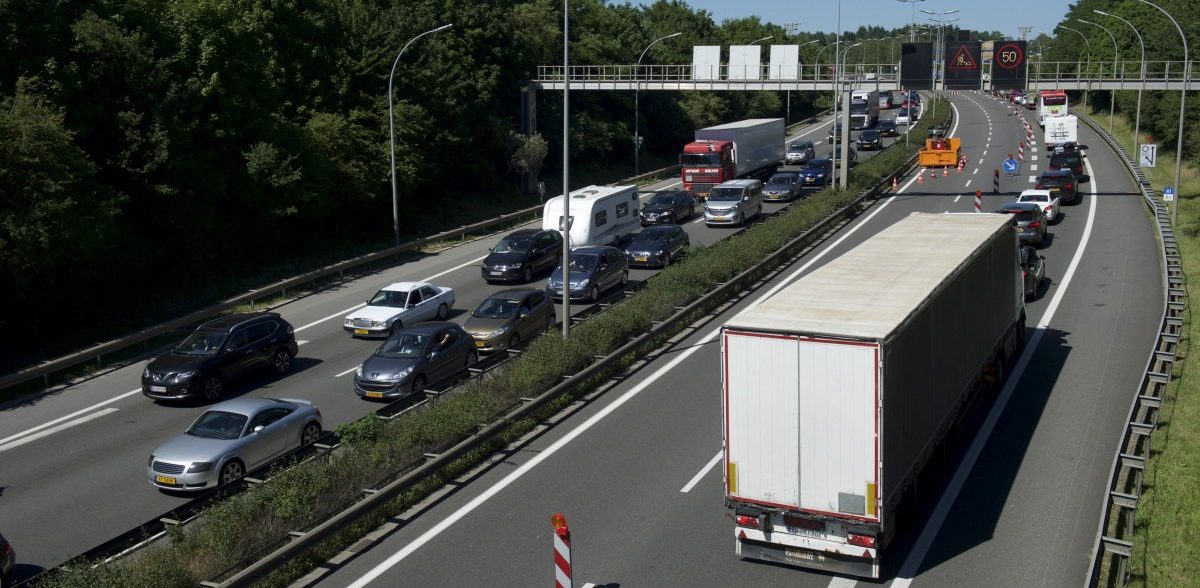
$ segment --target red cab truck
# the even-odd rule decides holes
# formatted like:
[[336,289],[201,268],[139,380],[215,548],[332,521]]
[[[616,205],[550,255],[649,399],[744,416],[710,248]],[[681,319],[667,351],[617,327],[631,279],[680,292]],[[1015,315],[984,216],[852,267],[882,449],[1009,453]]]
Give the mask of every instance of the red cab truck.
[[782,118],[751,119],[695,130],[695,141],[685,145],[679,159],[681,167],[681,179],[686,189],[691,191],[700,199],[705,199],[713,186],[732,179],[773,173],[784,158],[785,126]]

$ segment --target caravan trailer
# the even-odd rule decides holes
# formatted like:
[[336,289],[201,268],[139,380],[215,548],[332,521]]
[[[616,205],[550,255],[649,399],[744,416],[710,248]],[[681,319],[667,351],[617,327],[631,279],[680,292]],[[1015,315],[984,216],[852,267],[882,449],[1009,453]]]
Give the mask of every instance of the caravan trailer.
[[[570,192],[569,215],[569,243],[571,248],[599,245],[616,245],[620,240],[636,231],[640,226],[639,196],[636,185],[615,186],[597,186],[593,185]],[[543,229],[563,232],[562,219],[563,198],[559,196],[546,201],[543,211]],[[579,222],[575,219],[587,219],[587,222]]]

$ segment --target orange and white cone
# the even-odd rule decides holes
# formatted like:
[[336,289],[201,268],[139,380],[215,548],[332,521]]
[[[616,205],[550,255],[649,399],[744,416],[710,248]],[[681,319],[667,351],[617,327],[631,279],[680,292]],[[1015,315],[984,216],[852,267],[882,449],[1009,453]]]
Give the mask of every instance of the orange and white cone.
[[920,184],[925,184],[924,175],[919,173],[917,179],[917,183]]
[[947,176],[949,175],[948,170],[948,165],[947,167],[943,167],[943,176]]
[[893,176],[892,181],[892,183],[891,187],[892,191],[897,191],[898,187],[898,180],[896,176]]

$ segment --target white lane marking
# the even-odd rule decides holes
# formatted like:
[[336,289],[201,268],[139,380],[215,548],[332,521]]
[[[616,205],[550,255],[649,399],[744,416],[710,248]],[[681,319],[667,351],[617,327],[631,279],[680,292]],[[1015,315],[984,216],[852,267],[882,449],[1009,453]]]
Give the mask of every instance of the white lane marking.
[[973,170],[972,175],[974,175],[978,173],[979,169],[978,167]]
[[857,585],[856,580],[839,576],[831,577],[828,588],[853,588]]
[[[1028,340],[1025,349],[992,408],[942,496],[904,563],[898,576],[892,584],[892,588],[908,588],[964,485],[969,475],[1021,378],[1070,284],[1092,233],[1096,212],[1098,189],[1095,180],[1091,184],[1092,196],[1086,224],[1080,243],[1059,286],[1032,335]],[[1091,163],[1085,160],[1089,175],[1093,173]]]
[[964,188],[967,187],[969,187],[971,183],[971,180],[968,180],[964,186]]
[[338,378],[345,375],[355,371],[361,364],[359,364],[335,375],[336,376],[333,377]]
[[1038,165],[1036,164],[1031,164],[1030,167],[1030,171],[1037,171],[1038,167]]
[[[981,156],[986,156],[987,152],[986,148],[982,153]],[[981,162],[982,164],[982,160],[981,158]]]
[[297,340],[297,345],[300,346],[301,346],[306,344],[310,342],[307,340]]
[[[360,303],[354,306],[330,315],[294,329],[297,332],[301,331],[336,318],[342,317],[356,310],[365,306],[365,303]],[[426,282],[430,282],[444,275],[479,262],[487,257],[486,254],[477,258],[468,261],[433,275],[416,281]]]
[[116,407],[110,407],[105,409],[47,429],[35,434],[24,437],[6,444],[0,445],[0,453],[26,444],[78,425],[82,424],[95,419],[118,411]]
[[1036,182],[1037,178],[1036,176],[1029,176],[1028,178],[1028,182],[1031,183],[1032,183]]
[[1036,161],[1038,160],[1038,156],[1036,155],[1032,155],[1031,157],[1031,161]]
[[[575,439],[686,360],[716,338],[719,333],[719,327],[708,332],[700,339],[700,343],[684,351],[661,368],[656,371],[545,449],[535,455],[527,462],[445,518],[352,583],[348,588],[363,588],[440,534]],[[827,247],[764,294],[755,299],[754,304],[773,295],[852,235],[895,200],[895,196],[903,192],[915,182],[918,176],[914,175],[897,192],[880,203],[870,214]],[[959,117],[956,112],[956,123],[949,134],[953,135],[957,128]]]
[[953,201],[955,203],[957,203],[960,199],[963,196],[960,194],[958,195],[957,195]]
[[723,451],[718,451],[710,461],[698,471],[684,487],[679,491],[682,493],[689,493],[704,476],[711,469],[720,461],[723,455]]
[[95,404],[88,407],[50,421],[15,434],[0,440],[0,446],[1,446],[13,440],[30,434],[91,411],[95,409],[115,402],[141,392],[140,388],[122,394],[110,399]]
[[706,219],[702,216],[701,216],[690,223],[694,224],[699,223],[705,220]]

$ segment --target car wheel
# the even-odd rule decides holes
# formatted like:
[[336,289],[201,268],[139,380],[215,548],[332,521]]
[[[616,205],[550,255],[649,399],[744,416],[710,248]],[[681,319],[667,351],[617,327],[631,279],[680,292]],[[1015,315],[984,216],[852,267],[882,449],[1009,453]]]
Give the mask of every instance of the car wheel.
[[478,362],[478,355],[475,350],[471,350],[466,354],[465,365],[466,368],[470,368]]
[[532,282],[533,278],[533,272],[531,267],[527,266],[524,270],[523,275],[523,282],[526,283]]
[[401,320],[397,320],[392,323],[391,331],[393,334],[398,332],[403,329],[403,325]]
[[211,376],[205,380],[203,387],[203,394],[205,401],[214,402],[220,398],[223,392],[223,383],[219,376]]
[[628,280],[629,275],[628,270],[624,270],[621,277],[619,286],[623,288],[627,286]]
[[668,251],[665,255],[663,263],[664,268],[670,265],[672,260],[672,257],[670,252]]
[[437,320],[441,321],[445,320],[448,316],[448,309],[447,304],[443,303],[439,305],[437,312]]
[[520,343],[520,338],[519,334],[515,334],[508,340],[508,348],[516,348]]
[[594,302],[599,299],[600,292],[598,286],[593,285],[589,293],[589,297],[590,301]]
[[321,428],[319,424],[315,423],[309,423],[303,430],[301,438],[301,446],[307,446],[316,442],[321,437]]
[[689,213],[688,218],[690,218],[694,217],[696,213],[695,211],[695,207],[693,204],[689,209]]
[[669,223],[666,224],[678,224],[678,219],[675,214],[675,213],[672,212],[668,218],[669,222]]
[[424,375],[418,375],[414,377],[412,385],[412,394],[418,394],[423,391],[426,385],[426,379]]
[[290,370],[292,363],[292,353],[286,348],[282,348],[277,350],[273,357],[272,366],[275,372],[281,375],[286,373]]
[[556,318],[554,314],[551,314],[547,320],[546,331],[548,332],[554,330],[557,324]]
[[245,475],[245,468],[241,461],[235,459],[225,464],[220,471],[219,480],[219,485],[225,485],[233,482],[241,478]]

